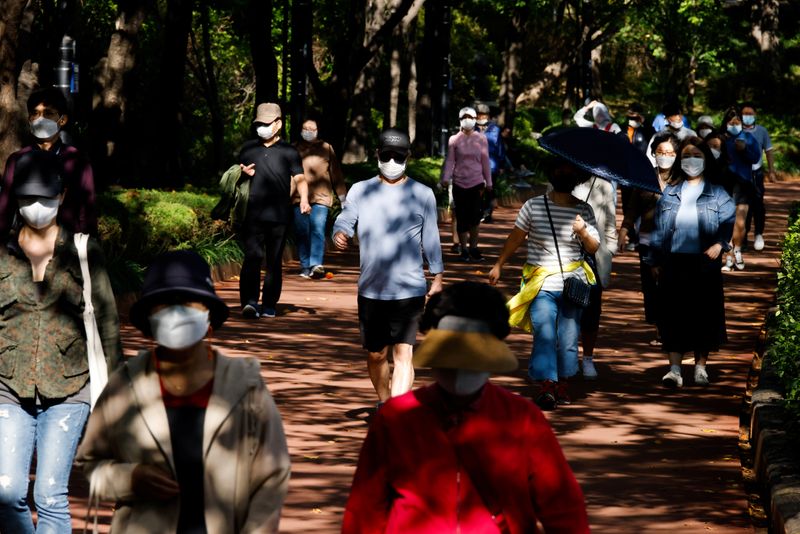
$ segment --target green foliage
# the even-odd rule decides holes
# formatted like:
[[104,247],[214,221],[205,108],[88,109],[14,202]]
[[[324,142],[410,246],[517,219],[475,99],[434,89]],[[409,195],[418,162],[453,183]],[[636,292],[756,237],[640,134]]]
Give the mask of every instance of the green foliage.
[[230,229],[226,224],[211,219],[210,212],[219,199],[215,196],[193,191],[119,190],[98,195],[98,211],[103,214],[99,221],[99,233],[106,258],[107,266],[114,290],[118,293],[139,289],[144,269],[156,255],[168,250],[195,250],[212,265],[242,261],[243,254],[237,241],[232,238]]
[[789,228],[784,239],[780,271],[778,275],[778,309],[769,329],[769,356],[784,384],[787,407],[793,414],[795,420],[800,420],[800,215],[800,203],[796,203],[792,208]]

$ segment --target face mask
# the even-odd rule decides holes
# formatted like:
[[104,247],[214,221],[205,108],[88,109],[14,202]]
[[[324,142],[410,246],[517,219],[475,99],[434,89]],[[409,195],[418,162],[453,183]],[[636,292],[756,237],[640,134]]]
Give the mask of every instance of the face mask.
[[729,133],[734,136],[740,134],[742,130],[742,126],[740,125],[730,125],[726,127],[728,132]]
[[439,385],[446,391],[451,394],[461,396],[467,396],[475,393],[483,387],[488,380],[489,376],[488,372],[458,369],[453,372],[444,373],[434,370],[434,377]]
[[655,157],[657,165],[660,169],[669,169],[673,166],[676,156],[670,156],[660,155]]
[[712,132],[712,131],[713,130],[704,128],[705,129],[699,129],[699,131],[698,132],[701,138],[704,138]]
[[484,126],[488,124],[488,119],[481,119],[476,121],[477,125],[482,126]]
[[31,132],[34,137],[38,139],[49,139],[58,134],[60,128],[57,122],[43,117],[41,117],[31,122],[30,125]]
[[670,121],[669,124],[670,127],[676,130],[678,130],[682,128],[683,126],[683,122],[681,121]]
[[389,180],[394,180],[403,176],[406,168],[406,162],[398,163],[393,159],[391,159],[387,162],[383,162],[379,161],[378,165],[380,173],[382,176]]
[[743,114],[742,119],[743,124],[747,126],[751,126],[755,124],[755,116],[753,115],[744,115]]
[[276,135],[277,131],[277,124],[275,122],[268,126],[264,125],[257,127],[256,132],[259,138],[266,140],[270,140]]
[[710,151],[715,160],[720,158],[721,155],[721,151],[717,149],[711,148],[710,147]]
[[466,119],[461,119],[460,124],[461,128],[465,130],[473,130],[476,124],[476,120],[475,119],[471,119],[465,118]]
[[205,311],[184,305],[176,304],[167,307],[151,315],[149,319],[152,335],[160,346],[175,350],[182,350],[194,345],[204,338],[208,331],[209,325],[209,311]]
[[641,125],[641,123],[640,122],[636,120],[630,119],[628,122],[629,126],[635,129],[640,127]]
[[301,136],[304,140],[309,142],[315,140],[317,136],[317,132],[312,131],[308,130],[302,130],[301,132]]
[[19,211],[21,216],[30,227],[38,229],[44,228],[54,221],[57,215],[60,201],[59,198],[36,197],[32,199],[19,200],[20,207]]
[[693,177],[700,176],[704,169],[704,159],[700,157],[687,157],[682,159],[681,168],[688,176]]

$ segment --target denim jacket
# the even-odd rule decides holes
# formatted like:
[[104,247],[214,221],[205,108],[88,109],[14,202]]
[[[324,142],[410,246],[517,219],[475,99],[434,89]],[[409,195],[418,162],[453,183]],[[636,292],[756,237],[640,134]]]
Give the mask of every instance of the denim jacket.
[[[721,186],[705,181],[703,191],[697,201],[697,206],[701,249],[705,250],[718,242],[724,251],[730,250],[730,241],[732,236],[735,217],[735,206],[733,200]],[[651,235],[650,254],[645,260],[649,265],[659,265],[663,257],[671,252],[672,238],[675,228],[677,213],[681,203],[681,183],[673,185],[668,185],[664,190],[655,207],[655,227]]]

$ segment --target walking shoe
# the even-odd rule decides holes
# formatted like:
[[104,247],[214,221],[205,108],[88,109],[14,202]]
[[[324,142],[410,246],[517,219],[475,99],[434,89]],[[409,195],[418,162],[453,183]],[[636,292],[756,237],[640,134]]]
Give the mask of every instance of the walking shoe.
[[263,308],[262,309],[261,316],[264,317],[271,318],[276,316],[276,312],[275,308],[271,308],[265,307]]
[[559,381],[556,385],[556,401],[558,405],[571,405],[571,399],[568,392],[568,384],[565,378]]
[[477,247],[470,247],[469,252],[470,259],[477,262],[483,261],[484,257],[483,256],[480,252]]
[[460,254],[460,260],[468,264],[471,260],[471,258],[469,253],[466,248],[462,248]]
[[725,265],[722,266],[721,270],[724,272],[728,272],[732,271],[733,267],[733,259],[732,257],[729,253],[726,257]]
[[459,244],[452,244],[450,250],[451,253],[456,254],[460,254],[461,252],[461,248]]
[[709,385],[709,381],[707,372],[705,368],[706,367],[698,366],[696,364],[694,372],[694,381],[696,385],[705,386]]
[[325,274],[325,270],[324,266],[320,265],[315,265],[317,266],[312,267],[310,273],[310,277],[314,279],[317,279],[324,278]]
[[734,264],[736,269],[741,271],[745,269],[745,264],[743,259],[741,250],[734,250]]
[[683,383],[682,377],[680,373],[673,370],[671,370],[662,378],[662,382],[665,387],[674,389],[682,387]]
[[754,245],[754,250],[759,251],[763,250],[765,245],[764,239],[762,235],[761,236],[760,234],[755,236]]
[[540,383],[539,390],[534,400],[541,410],[551,410],[555,409],[557,404],[556,397],[556,383],[550,380],[546,380]]
[[242,309],[242,316],[247,319],[257,319],[260,315],[258,311],[256,306],[251,304],[246,304]]
[[590,380],[594,380],[599,376],[593,362],[593,358],[584,357],[582,360],[582,372],[584,379]]
[[311,278],[311,269],[307,268],[302,268],[299,274],[300,277],[308,279]]

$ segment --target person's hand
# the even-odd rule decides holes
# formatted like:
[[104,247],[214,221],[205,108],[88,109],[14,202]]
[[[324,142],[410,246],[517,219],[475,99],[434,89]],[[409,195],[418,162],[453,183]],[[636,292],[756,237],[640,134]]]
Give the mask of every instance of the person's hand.
[[661,273],[661,268],[657,266],[652,266],[651,269],[651,273],[653,278],[657,283],[660,281]]
[[443,281],[441,275],[436,275],[433,279],[429,290],[426,295],[426,298],[429,298],[438,293],[442,292],[443,288]]
[[501,276],[502,268],[499,264],[495,264],[490,271],[488,276],[490,285],[496,285],[499,280]]
[[336,248],[340,250],[344,250],[348,248],[349,241],[348,237],[342,232],[337,232],[333,237],[333,241]]
[[587,226],[587,224],[579,214],[577,214],[573,222],[572,227],[572,232],[577,235],[581,233]]
[[139,499],[148,500],[161,500],[175,498],[179,493],[179,487],[177,482],[172,478],[171,474],[156,466],[145,464],[138,464],[133,470],[131,476],[131,488],[133,492]]
[[629,241],[628,232],[627,228],[621,228],[618,235],[618,252],[621,253],[625,252],[627,245]]
[[746,147],[746,143],[744,139],[738,138],[735,141],[735,147],[737,151],[741,151],[745,150]]
[[716,260],[720,256],[722,249],[722,244],[716,243],[709,247],[704,253],[708,258],[712,260]]
[[255,172],[255,163],[246,166],[242,164],[240,164],[240,168],[242,172],[243,172],[249,176],[254,176]]
[[301,200],[300,203],[300,210],[301,214],[310,214],[311,212],[311,207],[308,201],[306,200]]
[[768,173],[768,181],[773,183],[776,182],[777,178],[776,173],[774,170],[770,170]]

